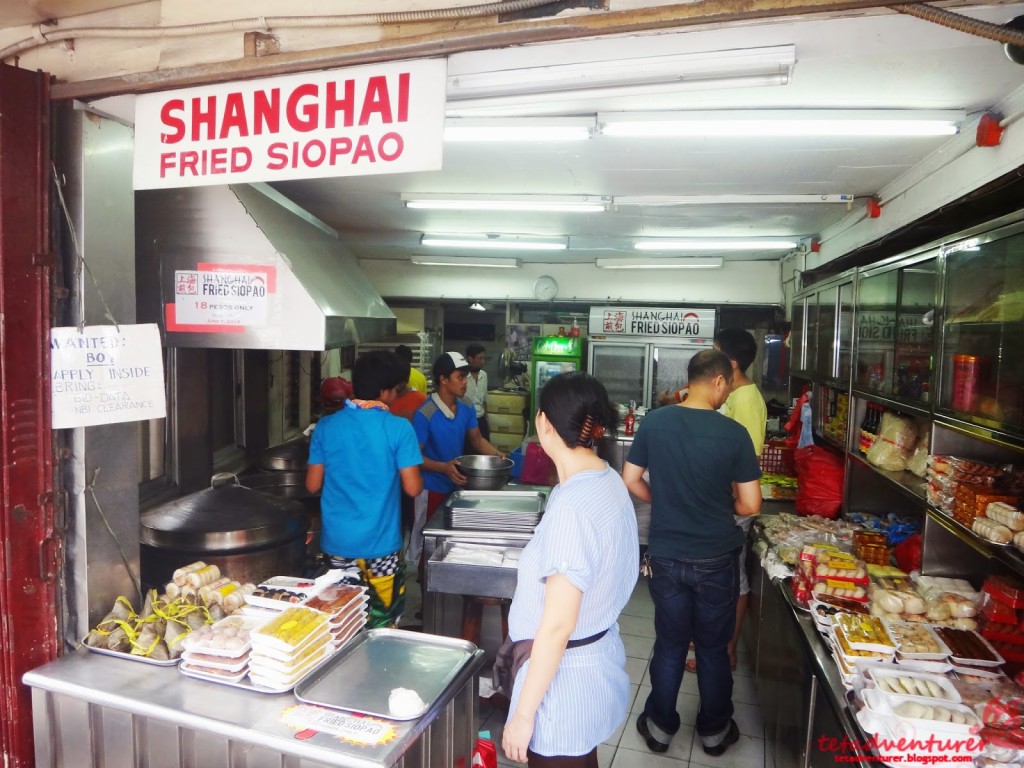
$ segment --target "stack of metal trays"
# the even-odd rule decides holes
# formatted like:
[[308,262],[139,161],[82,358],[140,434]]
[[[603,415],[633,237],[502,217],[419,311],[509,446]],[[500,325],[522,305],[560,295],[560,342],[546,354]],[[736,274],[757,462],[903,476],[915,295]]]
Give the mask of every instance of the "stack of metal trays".
[[446,526],[452,529],[518,532],[532,532],[539,522],[544,509],[545,495],[537,491],[455,491],[446,502],[445,519]]

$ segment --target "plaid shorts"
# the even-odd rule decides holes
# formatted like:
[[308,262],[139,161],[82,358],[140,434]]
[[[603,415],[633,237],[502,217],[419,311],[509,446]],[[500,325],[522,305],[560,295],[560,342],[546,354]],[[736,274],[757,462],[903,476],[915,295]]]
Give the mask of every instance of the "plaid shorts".
[[391,627],[396,626],[403,612],[405,603],[405,565],[401,550],[375,559],[347,558],[330,555],[326,555],[332,569],[355,569],[359,571],[362,583],[367,587],[369,598],[369,617],[368,624],[369,628]]

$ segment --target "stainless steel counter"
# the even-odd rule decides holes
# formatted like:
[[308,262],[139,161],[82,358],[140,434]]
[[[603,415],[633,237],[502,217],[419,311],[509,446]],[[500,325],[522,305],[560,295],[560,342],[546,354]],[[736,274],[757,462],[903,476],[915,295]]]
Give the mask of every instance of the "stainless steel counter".
[[172,667],[160,667],[88,653],[82,649],[26,674],[23,680],[32,690],[36,767],[81,766],[100,768],[115,766],[214,768],[276,766],[375,768],[469,765],[477,733],[477,673],[484,660],[479,650],[420,719],[404,722],[333,717],[332,710],[314,710],[353,728],[393,728],[394,735],[382,744],[362,746],[326,732],[293,727],[283,720],[287,714],[294,716],[300,704],[291,693],[267,695],[187,678]]

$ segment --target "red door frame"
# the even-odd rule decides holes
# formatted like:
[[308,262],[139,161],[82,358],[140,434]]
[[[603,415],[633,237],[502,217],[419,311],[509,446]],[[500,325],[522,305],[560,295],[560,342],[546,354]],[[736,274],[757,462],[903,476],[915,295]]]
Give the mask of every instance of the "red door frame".
[[48,204],[50,154],[49,139],[49,86],[46,74],[30,72],[0,64],[0,545],[0,697],[0,744],[7,766],[34,766],[31,695],[21,680],[24,673],[55,658],[58,650],[57,588],[61,558],[58,540],[54,537],[53,467],[49,377],[49,338],[53,255],[50,251]]

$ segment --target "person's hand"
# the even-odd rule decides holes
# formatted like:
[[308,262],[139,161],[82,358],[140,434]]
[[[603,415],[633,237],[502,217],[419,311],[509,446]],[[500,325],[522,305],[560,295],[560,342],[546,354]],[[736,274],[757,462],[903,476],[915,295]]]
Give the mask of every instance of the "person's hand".
[[534,730],[534,719],[524,717],[517,712],[511,716],[504,729],[502,741],[502,748],[507,758],[516,762],[527,763],[527,752]]
[[457,459],[453,459],[445,464],[444,474],[456,485],[465,485],[467,482],[467,477],[461,473],[459,464]]

